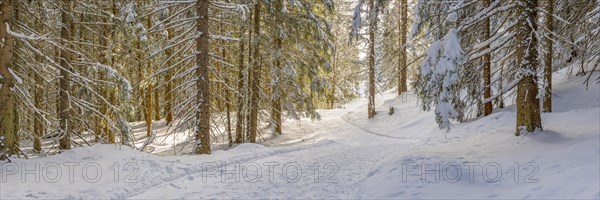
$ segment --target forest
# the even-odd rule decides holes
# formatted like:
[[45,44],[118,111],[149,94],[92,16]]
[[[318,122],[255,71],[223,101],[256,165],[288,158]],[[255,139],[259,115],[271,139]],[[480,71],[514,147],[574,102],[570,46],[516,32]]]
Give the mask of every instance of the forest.
[[[483,133],[515,143],[525,150],[529,143],[541,156],[549,143],[561,143],[564,152],[582,144],[573,141],[600,141],[598,88],[600,80],[600,0],[532,0],[100,0],[0,0],[0,162],[28,163],[32,160],[75,155],[90,148],[113,153],[105,146],[133,149],[125,155],[149,154],[183,156],[218,153],[193,158],[206,161],[241,151],[268,153],[274,151],[284,154],[307,145],[339,147],[353,144],[337,144],[347,140],[372,142],[383,145],[396,140],[419,147],[428,144],[437,147],[458,139],[470,146]],[[267,196],[273,198],[451,198],[447,196],[368,196],[375,190],[363,189],[366,193],[344,196]],[[595,188],[588,193],[540,196],[548,198],[564,197],[600,198],[600,191]],[[69,198],[131,198],[124,195],[110,196],[116,189],[100,197],[86,196],[84,190]],[[599,160],[598,144],[587,144],[586,155]],[[191,198],[265,198],[245,195],[215,196],[191,196]],[[599,186],[597,171],[579,185]],[[370,149],[370,143],[357,143],[352,154],[359,156],[362,148]],[[501,145],[502,149],[490,151],[495,155],[513,147]],[[600,163],[584,164],[592,170],[600,169]],[[63,198],[68,192],[38,198]],[[10,194],[2,190],[3,197],[24,198]],[[364,133],[380,139],[363,139]],[[466,197],[489,198],[476,193]],[[345,157],[337,161],[344,163],[354,158]],[[356,160],[370,163],[370,156]],[[348,131],[357,135],[344,136]]]

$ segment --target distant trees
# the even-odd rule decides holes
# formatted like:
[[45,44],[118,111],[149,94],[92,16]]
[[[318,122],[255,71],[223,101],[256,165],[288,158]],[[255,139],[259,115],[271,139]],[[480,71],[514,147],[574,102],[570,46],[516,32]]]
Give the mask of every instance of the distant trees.
[[368,38],[365,39],[368,41],[368,47],[366,53],[368,80],[367,84],[368,92],[367,96],[368,100],[368,106],[367,108],[368,118],[373,118],[376,114],[375,108],[376,80],[376,41],[376,37],[378,30],[377,22],[379,21],[379,14],[385,6],[384,1],[380,0],[369,0],[366,2],[364,0],[359,0],[356,5],[353,14],[353,18],[350,36],[350,43],[354,37],[360,37],[363,22],[362,15],[364,11],[362,7],[366,3],[367,5],[366,14],[367,12],[368,31],[367,29]]
[[369,0],[369,25],[368,29],[369,39],[369,49],[367,54],[368,60],[368,69],[369,73],[368,78],[368,118],[372,118],[376,115],[375,106],[375,57],[375,33],[377,29],[377,20],[378,22],[377,16],[378,8],[375,4],[375,0]]
[[399,12],[400,18],[398,24],[400,29],[398,39],[399,37],[399,57],[397,73],[398,72],[397,78],[398,82],[397,91],[399,96],[404,92],[408,91],[407,81],[408,59],[407,45],[408,23],[409,19],[408,18],[408,0],[399,0],[398,6],[400,6]]

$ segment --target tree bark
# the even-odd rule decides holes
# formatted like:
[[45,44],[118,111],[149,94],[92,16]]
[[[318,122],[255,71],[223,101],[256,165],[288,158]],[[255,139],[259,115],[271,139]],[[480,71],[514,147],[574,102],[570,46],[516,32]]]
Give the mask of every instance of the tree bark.
[[[159,93],[157,92],[153,92],[153,106],[154,112],[153,110],[154,115],[154,119],[155,121],[159,121],[161,119],[160,110],[160,102]],[[158,77],[157,78],[158,80]]]
[[16,146],[16,133],[17,131],[13,125],[13,120],[19,116],[15,111],[15,97],[13,91],[11,90],[15,85],[15,79],[11,72],[9,71],[13,60],[13,51],[14,39],[8,32],[7,24],[12,24],[12,0],[3,0],[0,6],[0,78],[0,85],[1,83],[0,92],[0,137],[3,137],[2,143],[5,145],[0,146],[0,159],[4,159],[2,153],[3,151],[6,156],[12,155]]
[[250,125],[251,117],[250,112],[251,106],[251,91],[250,86],[252,79],[252,69],[251,67],[253,66],[252,62],[253,62],[252,58],[253,50],[253,31],[251,27],[253,23],[251,21],[248,30],[249,39],[248,40],[248,53],[247,51],[248,59],[248,69],[246,72],[246,78],[244,94],[244,102],[245,108],[244,106],[245,128],[245,137],[247,141],[250,137]]
[[258,119],[259,95],[260,73],[261,73],[259,56],[260,36],[260,12],[261,4],[259,0],[255,5],[254,18],[254,39],[252,43],[254,54],[250,57],[252,66],[251,76],[252,80],[251,89],[251,95],[250,122],[249,132],[250,138],[249,138],[251,143],[256,143],[257,134],[258,130]]
[[[231,95],[229,87],[223,87],[223,94],[225,99],[226,123],[226,129],[228,138],[229,146],[230,147],[234,146],[233,145],[233,141],[231,123],[231,112],[232,106],[231,99]],[[225,41],[221,40],[221,55],[224,61],[228,61],[226,48],[227,44]],[[224,76],[224,85],[229,85],[230,83],[230,76],[228,75],[232,74],[232,73],[229,67],[225,67],[223,72],[227,75]],[[220,23],[219,27],[221,32],[225,32],[226,30],[224,28],[223,23]],[[223,22],[224,14],[221,14],[221,22]]]
[[547,13],[545,14],[544,21],[544,25],[547,30],[546,31],[547,35],[544,38],[544,47],[545,51],[543,56],[544,66],[544,76],[543,74],[544,82],[544,88],[543,105],[542,112],[552,112],[552,67],[553,61],[552,57],[553,51],[553,42],[551,38],[552,36],[551,32],[554,31],[553,22],[553,16],[552,16],[554,8],[553,4],[553,0],[546,0],[544,5],[544,9]]
[[[147,88],[146,86],[145,99],[145,103],[146,101],[145,107],[146,113],[145,117],[147,132],[147,137],[151,137],[152,136],[153,118],[153,94],[152,92],[153,88],[153,84],[149,82]],[[147,68],[149,69],[150,65],[148,60]],[[147,81],[151,82],[150,80]]]
[[[172,70],[167,70],[165,73],[165,78],[167,82],[166,85],[164,97],[165,99],[164,103],[165,105],[166,119],[166,124],[169,125],[173,120],[173,110],[172,112],[173,107],[172,107],[174,99],[173,90],[173,74]],[[171,66],[173,62],[172,63],[173,52],[174,52],[173,48],[169,48],[165,50],[165,51],[167,62],[167,66]],[[167,31],[168,37],[167,35],[167,40],[170,41],[172,40],[174,32],[170,27]]]
[[[281,71],[282,71],[280,58],[278,57],[276,60],[276,74],[278,82],[277,83],[272,85],[273,96],[272,105],[272,111],[271,116],[273,121],[272,124],[274,126],[274,130],[275,134],[277,134],[281,135],[282,133],[282,120],[281,113],[282,115],[281,100],[282,90],[281,90],[279,81],[281,80]],[[278,35],[275,40],[275,42],[280,52],[281,50],[282,44],[282,40]]]
[[376,113],[375,110],[375,33],[377,24],[376,13],[374,9],[374,0],[370,0],[369,3],[370,20],[369,31],[369,51],[368,60],[369,76],[369,80],[368,108],[368,117],[369,119],[374,117]]
[[[482,58],[483,66],[483,71],[484,93],[484,99],[487,99],[491,97],[491,87],[490,89],[491,83],[491,53],[487,52],[489,53],[484,54]],[[490,22],[489,17],[485,17],[483,21],[483,36],[484,40],[490,39]],[[484,117],[492,113],[493,106],[491,101],[484,104]],[[490,0],[483,0],[483,9],[487,8],[490,4]],[[490,45],[486,45],[483,49],[489,49]]]
[[[272,111],[271,110],[272,125],[274,129],[274,133],[277,135],[282,135],[282,120],[281,113],[282,115],[281,100],[281,96],[283,92],[281,88],[282,68],[281,64],[282,50],[283,52],[282,45],[281,24],[275,24],[278,28],[275,35],[276,54],[275,63],[275,72],[273,75],[276,82],[272,86],[272,98],[273,98],[271,103]],[[281,13],[280,13],[283,8],[283,4],[282,0],[278,0],[275,2],[277,9],[275,12],[275,21],[279,21]]]
[[[329,109],[334,109],[335,101],[335,94],[337,82],[337,71],[338,60],[337,45],[336,45],[333,50],[332,55],[333,60],[332,65],[332,85],[330,93],[328,99],[328,103]],[[334,44],[335,46],[335,41]]]
[[[102,64],[108,65],[112,65],[111,61],[106,54],[111,55],[113,50],[109,46],[110,39],[113,38],[111,34],[112,25],[106,25],[99,28],[103,29],[98,31],[102,33],[99,41],[101,48],[98,55]],[[106,121],[106,120],[101,117],[97,116],[96,119],[95,140],[97,143],[103,135],[103,133],[107,135],[110,130]],[[103,98],[109,98],[109,89],[101,85],[97,87],[100,94]],[[108,105],[101,100],[99,100],[100,108],[100,112],[103,116],[108,114]],[[105,71],[101,70],[99,73],[99,80],[105,81],[106,75]],[[103,17],[102,21],[107,24],[109,23],[108,19],[104,18]],[[109,2],[109,7],[112,11],[114,4]]]
[[[40,113],[35,113],[34,126],[34,151],[41,152],[42,146],[42,142],[41,138],[45,133],[45,129],[43,124],[44,122]],[[44,91],[42,87],[44,83],[41,76],[34,72],[34,78],[36,85],[34,88],[34,101],[36,109],[41,109],[44,95]],[[39,63],[40,70],[43,66],[43,58],[39,54],[36,59]]]
[[517,30],[516,41],[517,45],[516,54],[516,61],[519,72],[520,80],[517,86],[516,108],[517,112],[516,127],[516,135],[519,136],[523,132],[531,132],[542,128],[539,103],[536,72],[539,63],[537,59],[538,54],[537,49],[537,38],[533,35],[537,28],[537,23],[533,23],[529,24],[528,21],[533,22],[537,22],[537,14],[536,10],[537,4],[537,0],[518,0],[516,6]]
[[407,91],[407,54],[406,49],[408,22],[408,9],[407,0],[401,0],[400,14],[401,14],[399,26],[400,26],[400,36],[399,38],[400,52],[398,70],[398,95],[401,95],[402,93]]
[[[109,143],[114,144],[116,143],[116,137],[114,133],[111,129],[107,123],[104,127],[106,135],[107,138]],[[110,93],[109,94],[109,101],[111,105],[116,105],[116,94],[114,89],[111,89]],[[109,114],[112,112],[108,112]]]
[[238,71],[238,78],[237,87],[239,94],[236,95],[237,97],[236,130],[236,136],[235,143],[242,143],[244,140],[243,132],[244,133],[243,127],[244,123],[244,103],[245,99],[243,94],[245,90],[244,83],[245,82],[244,77],[245,66],[244,62],[245,56],[245,45],[244,34],[245,30],[244,29],[245,23],[242,23],[240,30],[240,36],[238,58],[239,56]]
[[[109,143],[116,143],[116,138],[114,133],[109,126],[108,122],[105,122],[103,126],[105,136],[108,140]],[[105,89],[105,97],[108,97],[111,105],[115,105],[116,103],[116,98],[115,89],[113,88],[107,88],[109,89]],[[117,6],[115,0],[111,0],[111,8],[113,16],[116,16],[118,11]],[[107,64],[110,61],[111,66],[115,66],[115,60],[116,60],[114,56],[111,56],[109,60],[106,60]],[[116,38],[116,33],[115,31],[110,31],[110,39]],[[107,116],[111,112],[108,110],[108,105],[104,105],[104,109]],[[115,49],[110,49],[110,53],[111,55],[114,50]],[[115,27],[111,26],[111,30]]]
[[[65,49],[61,49],[61,57],[60,66],[61,64],[59,83],[59,98],[57,104],[58,104],[59,124],[59,131],[60,135],[59,144],[60,149],[71,149],[70,138],[70,132],[69,128],[70,114],[70,79],[71,67],[69,62],[72,57],[69,51]],[[70,46],[69,41],[71,41],[71,37],[72,33],[70,29],[72,21],[71,17],[72,1],[70,0],[62,0],[62,4],[63,6],[61,16],[62,25],[61,30],[61,39],[64,41],[63,46],[68,47]]]
[[196,84],[197,88],[196,101],[196,111],[197,131],[195,136],[196,142],[201,146],[196,146],[196,154],[211,154],[210,139],[210,96],[209,64],[209,43],[208,38],[209,30],[208,17],[209,0],[197,0],[197,12],[198,18],[196,21],[196,26],[199,37],[196,38],[197,52],[196,58],[197,64],[196,75],[197,79]]

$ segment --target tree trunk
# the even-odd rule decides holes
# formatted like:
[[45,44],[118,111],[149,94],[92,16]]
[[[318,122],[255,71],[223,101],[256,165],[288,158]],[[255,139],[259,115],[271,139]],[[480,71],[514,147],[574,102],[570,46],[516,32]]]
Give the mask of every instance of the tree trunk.
[[[333,60],[332,69],[332,85],[330,93],[328,98],[329,104],[329,109],[333,109],[335,104],[335,94],[337,82],[337,68],[338,60],[337,62],[338,57],[337,48],[337,44],[336,47],[334,47],[332,55]],[[335,41],[334,44],[335,46]]]
[[[166,119],[166,124],[169,125],[173,120],[173,110],[172,112],[173,107],[172,107],[174,99],[173,90],[173,81],[175,80],[171,80],[173,77],[172,70],[167,70],[165,73],[165,78],[167,82],[166,85],[164,97],[165,99],[164,103],[165,105]],[[167,62],[167,66],[171,66],[173,62],[172,63],[173,51],[174,53],[173,48],[169,48],[165,50],[165,51]],[[170,27],[167,31],[168,37],[167,35],[167,40],[170,42],[173,37],[174,32]]]
[[197,14],[199,18],[196,21],[197,32],[201,35],[196,39],[197,51],[196,59],[197,63],[196,76],[198,78],[196,82],[197,89],[196,100],[196,104],[197,108],[196,111],[197,131],[195,137],[196,141],[196,145],[200,144],[200,147],[196,146],[196,154],[211,154],[210,139],[210,92],[209,68],[209,45],[208,36],[209,32],[208,15],[209,0],[197,0]]
[[13,125],[14,119],[18,117],[16,112],[14,112],[16,104],[15,103],[15,97],[11,89],[15,86],[15,79],[9,70],[13,59],[13,47],[14,39],[8,32],[7,24],[12,24],[12,0],[3,0],[0,6],[0,41],[2,41],[0,48],[0,78],[0,85],[1,83],[0,92],[0,137],[3,137],[4,146],[0,146],[0,159],[3,159],[2,152],[7,156],[13,155],[16,144],[16,133],[17,131]]
[[[106,55],[110,55],[112,53],[112,49],[109,48],[109,42],[111,38],[110,30],[111,30],[113,26],[108,25],[99,27],[103,30],[99,30],[102,34],[99,41],[101,48],[98,55],[101,63],[107,65],[111,65],[110,60]],[[100,139],[104,130],[109,130],[107,122],[102,117],[98,116],[96,117],[95,140],[97,143]],[[104,85],[99,85],[97,88],[100,95],[104,98],[109,98],[109,91]],[[108,106],[103,100],[98,100],[99,104],[101,104],[100,109],[100,113],[103,115],[107,115],[108,110]],[[106,71],[100,70],[98,80],[105,81],[106,75]],[[103,17],[102,22],[107,24],[109,23],[108,19],[104,18]],[[112,7],[112,2],[109,7],[112,11]]]
[[516,54],[516,61],[519,71],[520,80],[517,86],[516,108],[517,112],[516,127],[516,135],[518,136],[523,132],[531,132],[542,128],[538,95],[537,79],[536,75],[538,63],[537,56],[537,39],[533,34],[537,29],[537,24],[533,23],[529,24],[528,22],[537,22],[537,14],[536,10],[537,4],[537,0],[518,0],[516,7],[516,18],[518,19],[516,41],[517,45]]
[[[59,86],[60,89],[58,102],[59,126],[60,139],[59,140],[59,149],[71,149],[70,138],[69,122],[70,120],[70,107],[69,103],[70,99],[70,74],[71,68],[69,62],[71,58],[70,51],[61,48],[61,59],[60,63],[61,67],[60,71]],[[70,46],[68,41],[71,41],[71,34],[72,34],[70,29],[72,20],[71,15],[72,1],[68,0],[63,0],[62,2],[63,6],[61,16],[62,25],[61,30],[61,39],[66,42],[62,44],[67,48]]]
[[[223,93],[225,100],[226,122],[226,129],[228,138],[229,146],[230,147],[234,146],[233,145],[233,141],[231,123],[231,111],[232,107],[230,90],[229,87],[223,87]],[[230,76],[232,73],[229,67],[225,67],[224,70],[225,75],[224,78],[224,84],[225,86],[230,85]],[[227,43],[223,40],[221,40],[221,55],[224,61],[228,61],[227,53],[226,49]],[[219,28],[221,32],[227,32],[224,28],[223,23],[219,23]],[[223,22],[224,14],[221,14],[221,22]]]
[[[107,123],[104,127],[105,130],[104,130],[107,135],[106,136],[108,140],[108,142],[112,144],[116,143],[116,138],[114,133],[111,129]],[[111,105],[115,105],[116,103],[116,94],[113,88],[110,92],[109,95],[109,101]],[[112,112],[108,112],[109,114]]]
[[[43,119],[41,113],[35,113],[34,126],[34,151],[40,153],[42,149],[42,137],[46,132]],[[33,76],[34,76],[35,85],[34,90],[34,103],[36,108],[41,110],[45,110],[45,104],[42,103],[44,98],[46,97],[43,86],[45,83],[39,73],[35,72]],[[36,61],[38,62],[38,66],[40,70],[44,67],[44,58],[40,55],[36,55]],[[44,27],[41,21],[36,21],[35,26],[44,32],[45,31]],[[44,10],[41,15],[45,15],[46,13]],[[43,48],[43,45],[39,45],[38,48]],[[41,1],[40,3],[37,5],[41,5]],[[41,20],[44,20],[43,16]]]
[[[276,83],[272,83],[272,100],[271,104],[272,108],[271,114],[272,122],[272,126],[276,135],[282,135],[282,120],[281,113],[282,115],[281,101],[282,91],[281,87],[282,69],[281,63],[282,55],[282,45],[281,24],[277,24],[278,29],[275,34],[276,55],[275,62],[275,72],[273,75]],[[282,0],[277,0],[275,3],[277,7],[277,11],[275,13],[275,21],[279,21],[281,13],[280,13],[283,8],[283,4]]]
[[[153,121],[152,116],[153,118],[153,94],[152,92],[153,88],[153,84],[148,82],[148,87],[147,85],[145,95],[146,101],[145,99],[146,105],[145,104],[146,113],[145,118],[147,130],[147,137],[151,137],[152,135],[152,131]],[[148,67],[147,69],[149,69],[150,65],[148,60],[147,68]]]
[[[153,106],[154,112],[153,110],[154,115],[154,119],[155,121],[159,121],[161,118],[160,112],[159,93],[153,91]],[[157,78],[158,80],[158,77]]]
[[375,110],[375,34],[377,23],[377,19],[375,18],[376,14],[374,8],[374,0],[370,0],[369,3],[370,20],[369,31],[369,51],[368,60],[369,76],[369,80],[368,108],[368,117],[369,119],[374,117],[376,113]]
[[[276,60],[276,75],[275,75],[278,82],[276,83],[272,85],[273,98],[272,103],[272,110],[271,114],[272,120],[273,120],[272,125],[274,128],[274,133],[277,134],[281,135],[282,133],[282,118],[281,116],[282,112],[281,103],[281,99],[282,91],[280,87],[281,83],[278,83],[281,79],[281,70],[282,72],[281,64],[279,56]],[[278,35],[275,41],[278,50],[281,51],[281,43],[282,43],[281,39]]]
[[551,32],[554,31],[553,22],[553,16],[552,16],[554,8],[553,4],[553,0],[546,0],[543,8],[547,13],[544,18],[544,25],[547,30],[546,32],[547,34],[544,40],[544,47],[545,51],[543,56],[544,66],[544,76],[543,74],[544,81],[544,85],[543,108],[543,112],[552,112],[552,67],[553,61],[552,57],[553,51],[553,42],[551,38],[552,36]]
[[[103,127],[105,136],[108,140],[108,142],[113,144],[116,143],[116,138],[107,121],[105,121]],[[109,101],[111,105],[115,105],[116,103],[115,89],[111,87],[112,88],[105,89],[105,97],[109,98]],[[118,11],[116,3],[116,0],[112,0],[111,3],[111,8],[113,16],[116,16]],[[110,116],[110,112],[108,109],[108,105],[104,105],[104,111],[109,118]],[[110,57],[110,62],[111,66],[115,66],[115,60],[116,60],[114,56]],[[116,33],[115,31],[111,31],[110,38],[111,39],[116,38]],[[112,54],[113,50],[112,48],[109,53]],[[111,30],[115,27],[116,26],[111,26]],[[109,60],[106,60],[108,64]]]
[[[483,66],[483,71],[484,93],[484,99],[487,99],[491,97],[491,87],[490,89],[491,83],[491,53],[489,52],[484,54],[482,58]],[[489,17],[485,17],[483,21],[483,36],[484,40],[490,39],[490,22]],[[492,102],[491,101],[484,103],[484,117],[492,113],[493,107]],[[483,0],[483,9],[487,8],[490,4],[490,0]],[[489,49],[489,44],[483,48],[485,49]]]
[[500,74],[498,80],[498,90],[500,93],[498,97],[496,98],[497,100],[496,105],[497,103],[498,108],[500,108],[501,109],[505,107],[504,100],[503,87],[504,67],[502,64],[500,67]]
[[252,66],[251,76],[252,80],[251,89],[251,96],[250,121],[249,134],[251,143],[256,143],[256,139],[258,130],[258,121],[259,93],[260,75],[261,69],[259,57],[260,33],[260,10],[261,4],[259,0],[255,5],[254,20],[254,40],[252,44],[254,52],[252,56],[250,57]]
[[242,23],[240,30],[240,36],[238,58],[239,56],[238,71],[238,78],[237,87],[239,94],[237,94],[237,110],[236,121],[237,119],[236,126],[236,136],[235,143],[242,143],[244,140],[243,132],[244,118],[244,103],[245,97],[244,93],[245,89],[244,84],[245,80],[244,79],[244,75],[245,67],[244,62],[245,56],[244,51],[245,47],[244,34],[245,30],[244,29],[245,23]]
[[398,70],[398,95],[401,95],[402,93],[407,91],[407,56],[406,47],[408,23],[408,9],[407,0],[401,0],[401,7],[400,12],[401,16],[399,25],[400,27],[400,35],[399,39],[400,43],[400,52]]
[[247,55],[249,55],[248,58],[248,69],[246,72],[245,89],[243,92],[245,92],[244,95],[247,98],[244,98],[244,102],[245,108],[244,106],[245,128],[245,136],[246,140],[250,138],[250,122],[251,114],[250,116],[251,102],[251,91],[250,86],[252,79],[252,72],[251,72],[253,64],[252,63],[253,43],[253,31],[251,27],[253,23],[252,21],[249,25],[248,32],[249,36],[248,45],[248,50]]
[[[34,147],[33,147],[36,152],[41,152],[42,142],[41,138],[45,133],[45,129],[43,124],[44,122],[41,113],[35,113],[34,126]],[[38,74],[34,72],[34,77],[36,85],[34,88],[34,101],[36,109],[41,109],[44,95],[44,91],[42,87],[44,84],[42,77]],[[43,66],[43,58],[39,55],[35,57],[39,64],[40,70]]]

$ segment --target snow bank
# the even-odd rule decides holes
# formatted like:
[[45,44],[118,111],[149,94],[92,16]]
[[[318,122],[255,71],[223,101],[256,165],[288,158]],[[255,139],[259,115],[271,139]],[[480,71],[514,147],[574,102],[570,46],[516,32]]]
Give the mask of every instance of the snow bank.
[[[598,84],[590,85],[589,91],[581,84],[585,78],[575,78],[567,80],[561,75],[556,82],[554,104],[555,112],[542,114],[544,131],[519,137],[514,136],[515,113],[514,106],[498,111],[487,117],[471,122],[456,125],[446,139],[438,137],[428,137],[409,152],[400,152],[377,163],[364,182],[366,192],[360,197],[368,199],[382,198],[405,199],[473,198],[478,199],[490,198],[509,199],[579,199],[600,198],[600,88]],[[429,130],[422,134],[440,134],[435,130]]]

